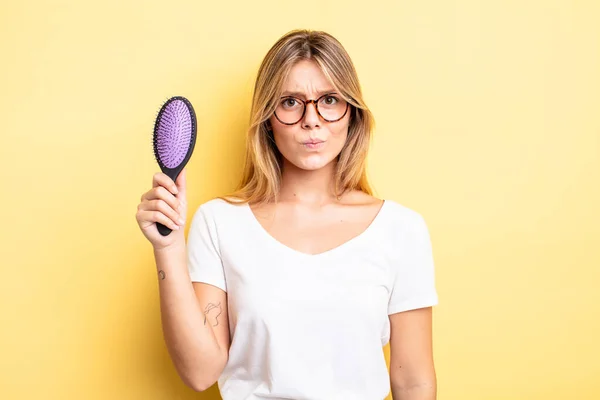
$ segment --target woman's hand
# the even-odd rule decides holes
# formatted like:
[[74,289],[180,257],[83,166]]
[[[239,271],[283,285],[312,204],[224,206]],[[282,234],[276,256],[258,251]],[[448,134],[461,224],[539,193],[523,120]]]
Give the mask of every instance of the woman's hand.
[[[185,241],[184,228],[187,215],[186,180],[186,169],[184,168],[177,178],[175,183],[169,176],[161,172],[156,173],[153,177],[151,189],[143,194],[136,215],[136,219],[144,235],[151,243],[156,251],[176,244],[185,246]],[[162,236],[157,230],[156,221],[172,229],[172,232],[166,236]]]

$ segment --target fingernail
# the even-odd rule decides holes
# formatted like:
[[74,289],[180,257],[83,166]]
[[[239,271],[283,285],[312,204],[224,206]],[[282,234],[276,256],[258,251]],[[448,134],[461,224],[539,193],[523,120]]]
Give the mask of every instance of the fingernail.
[[178,190],[176,186],[174,186],[173,185],[172,190],[175,194],[178,194]]
[[185,224],[185,220],[182,218],[180,218],[179,221],[181,225],[184,225]]

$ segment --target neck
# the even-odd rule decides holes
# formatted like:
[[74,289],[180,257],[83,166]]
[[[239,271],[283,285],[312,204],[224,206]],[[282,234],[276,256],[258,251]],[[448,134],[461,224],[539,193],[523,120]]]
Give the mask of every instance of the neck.
[[292,202],[318,206],[338,201],[334,191],[334,180],[335,162],[330,163],[324,167],[317,170],[311,171],[303,170],[284,160],[281,186],[279,196],[281,202]]

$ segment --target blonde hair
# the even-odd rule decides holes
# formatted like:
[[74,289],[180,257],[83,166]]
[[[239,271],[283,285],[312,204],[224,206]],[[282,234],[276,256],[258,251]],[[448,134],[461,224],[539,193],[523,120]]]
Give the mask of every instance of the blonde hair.
[[282,163],[282,156],[276,146],[269,130],[269,119],[273,114],[278,104],[286,77],[293,66],[300,60],[312,60],[316,62],[336,90],[350,105],[350,120],[347,140],[338,157],[335,170],[335,194],[339,196],[349,190],[359,190],[371,195],[373,192],[366,175],[366,160],[374,126],[374,118],[363,100],[360,85],[355,68],[348,54],[339,41],[326,32],[306,30],[292,30],[280,38],[267,53],[260,66],[255,84],[250,115],[250,125],[247,131],[246,151],[244,169],[241,179],[233,194],[221,198],[231,203],[260,203],[277,201],[281,181]]

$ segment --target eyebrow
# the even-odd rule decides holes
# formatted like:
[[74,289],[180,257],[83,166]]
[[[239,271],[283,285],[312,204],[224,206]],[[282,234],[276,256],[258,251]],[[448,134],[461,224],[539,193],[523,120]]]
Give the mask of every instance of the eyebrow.
[[[301,96],[306,97],[306,95],[304,93],[295,91],[284,91],[282,94],[282,96]],[[333,89],[328,89],[320,91],[317,92],[318,96],[319,97],[324,94],[329,93],[334,93],[337,91],[336,90],[332,88]]]

